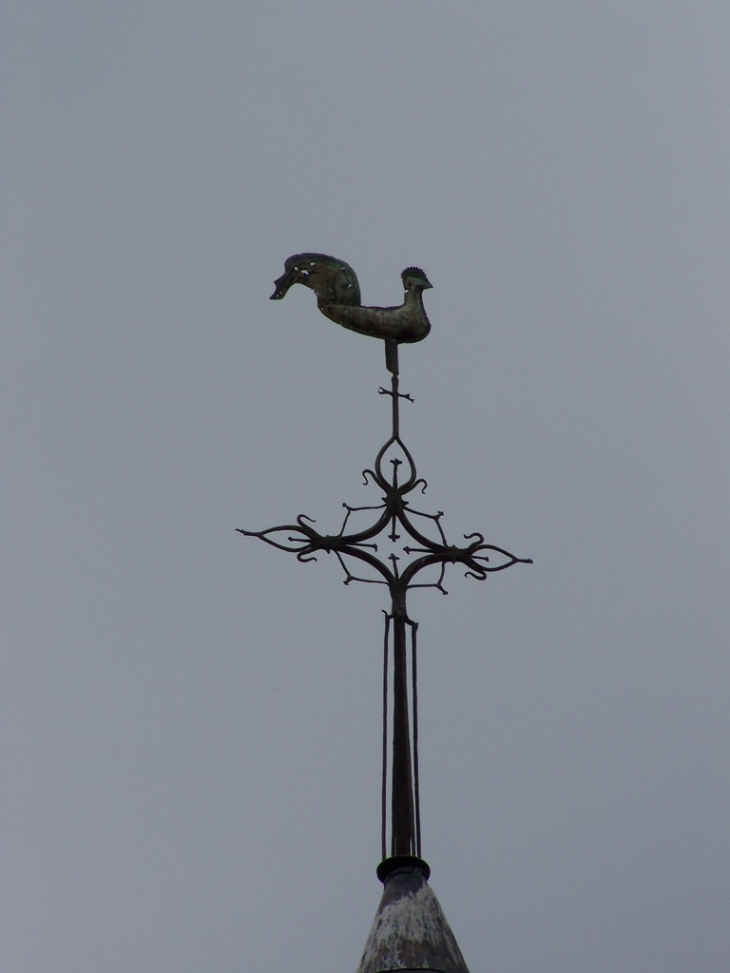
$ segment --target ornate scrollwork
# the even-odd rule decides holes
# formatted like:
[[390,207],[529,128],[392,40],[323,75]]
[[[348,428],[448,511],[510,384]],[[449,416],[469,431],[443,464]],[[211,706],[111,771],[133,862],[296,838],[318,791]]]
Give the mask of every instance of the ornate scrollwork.
[[[441,522],[443,510],[434,514],[412,508],[407,497],[418,489],[424,494],[428,484],[418,474],[414,459],[400,437],[398,405],[401,398],[413,399],[398,392],[398,371],[392,375],[392,390],[379,389],[380,393],[391,395],[393,405],[393,433],[377,453],[373,466],[363,471],[363,483],[376,485],[384,493],[381,504],[355,507],[344,503],[345,515],[338,534],[322,534],[313,525],[317,522],[303,513],[296,518],[296,523],[277,526],[260,531],[238,529],[242,534],[259,538],[274,547],[295,554],[300,562],[315,561],[319,552],[335,554],[345,574],[344,582],[380,583],[388,585],[394,598],[403,603],[407,589],[433,587],[447,594],[442,584],[448,564],[461,564],[465,569],[465,576],[482,581],[491,573],[501,571],[517,563],[532,563],[530,559],[519,558],[503,548],[487,543],[480,532],[464,535],[465,545],[455,545],[448,542]],[[384,560],[377,557],[378,545],[376,539],[383,534],[395,546],[406,534],[416,545],[402,544]],[[358,530],[348,530],[354,515],[371,510],[375,519],[370,525]],[[375,577],[363,577],[352,568],[352,559],[373,569]],[[425,582],[417,580],[423,570],[432,566],[437,568],[437,580]],[[418,525],[417,520],[430,522],[435,528],[437,537],[429,537],[426,526]]]

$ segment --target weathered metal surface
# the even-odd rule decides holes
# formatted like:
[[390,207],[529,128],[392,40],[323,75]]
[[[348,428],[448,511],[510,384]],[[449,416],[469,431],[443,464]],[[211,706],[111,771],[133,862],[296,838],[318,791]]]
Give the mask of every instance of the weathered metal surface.
[[395,869],[387,879],[384,890],[358,969],[357,973],[411,973],[429,971],[433,973],[469,973],[466,963],[434,892],[430,887],[423,869],[417,865],[407,865]]
[[413,343],[421,340],[427,336],[431,328],[422,300],[423,290],[433,287],[422,269],[415,267],[408,267],[400,274],[405,292],[403,305],[388,307],[361,307],[359,283],[353,269],[345,262],[324,254],[304,253],[292,256],[285,261],[285,273],[275,281],[275,290],[271,297],[272,301],[282,299],[294,283],[301,283],[315,292],[319,309],[325,316],[349,330],[362,334],[391,341]]
[[360,305],[361,301],[358,279],[352,267],[345,262],[324,254],[314,253],[303,253],[292,256],[285,261],[285,273],[275,281],[275,290],[271,297],[272,301],[283,299],[292,285],[298,282],[312,289],[317,297],[318,305]]
[[401,275],[405,293],[403,305],[392,307],[321,306],[320,309],[324,315],[348,329],[362,334],[403,343],[412,343],[422,340],[429,334],[431,327],[423,303],[422,296],[423,290],[432,287],[425,274],[420,268],[411,267],[403,271]]

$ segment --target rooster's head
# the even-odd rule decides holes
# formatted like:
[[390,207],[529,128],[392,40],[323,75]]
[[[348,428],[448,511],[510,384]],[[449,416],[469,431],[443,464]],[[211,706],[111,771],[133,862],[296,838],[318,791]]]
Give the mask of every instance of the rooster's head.
[[405,291],[409,290],[413,287],[419,287],[422,289],[432,288],[432,285],[422,269],[417,267],[408,267],[403,271],[401,275]]

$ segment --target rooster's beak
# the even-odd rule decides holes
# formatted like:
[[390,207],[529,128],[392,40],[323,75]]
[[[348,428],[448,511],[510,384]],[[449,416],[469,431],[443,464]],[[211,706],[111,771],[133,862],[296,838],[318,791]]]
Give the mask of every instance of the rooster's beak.
[[275,291],[270,297],[271,300],[277,300],[281,299],[285,296],[292,284],[291,275],[286,273],[279,278],[275,280]]

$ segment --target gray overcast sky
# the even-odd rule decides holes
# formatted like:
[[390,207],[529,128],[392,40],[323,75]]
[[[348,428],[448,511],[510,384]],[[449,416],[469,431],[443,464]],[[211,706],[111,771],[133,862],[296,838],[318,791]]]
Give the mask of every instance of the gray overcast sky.
[[730,794],[728,604],[728,50],[730,11],[725,0],[331,3],[5,0],[2,17],[3,164],[4,646],[2,657],[2,969],[8,973],[117,973],[355,969],[379,898],[379,708],[383,591],[344,585],[336,563],[305,564],[234,533],[312,515],[324,531],[339,527],[343,503],[378,502],[360,483],[389,429],[381,345],[326,322],[303,287],[278,304],[267,301],[287,255],[306,249],[332,253],[356,267],[365,303],[398,303],[402,267],[421,264],[435,286],[425,297],[434,330],[426,342],[402,351],[403,435],[430,484],[422,508],[442,511],[449,539],[480,529],[489,541],[536,560],[478,583],[449,572],[449,596],[417,592],[410,607],[419,626],[423,835],[433,885],[473,972],[719,973],[730,961]]

